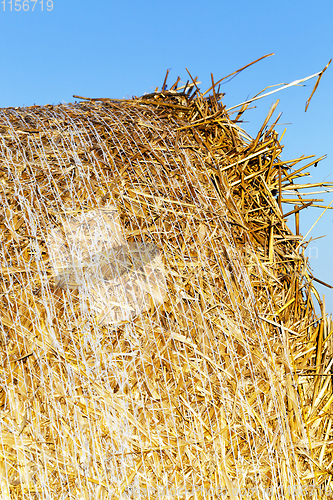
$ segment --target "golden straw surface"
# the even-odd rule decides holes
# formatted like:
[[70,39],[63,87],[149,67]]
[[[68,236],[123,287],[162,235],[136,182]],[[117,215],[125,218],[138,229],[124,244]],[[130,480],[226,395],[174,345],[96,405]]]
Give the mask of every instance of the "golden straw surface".
[[[73,104],[0,110],[1,279],[0,283],[1,331],[0,479],[2,499],[218,499],[330,499],[331,491],[333,436],[331,419],[333,326],[314,287],[301,236],[292,234],[280,205],[290,196],[295,207],[291,214],[299,217],[301,209],[319,200],[302,198],[294,179],[303,177],[305,167],[293,169],[302,158],[284,163],[280,158],[282,147],[274,128],[267,126],[274,107],[254,140],[238,126],[248,104],[244,104],[236,116],[229,116],[213,83],[213,95],[202,96],[195,81],[181,90],[158,92],[128,101],[90,100]],[[117,244],[132,250],[119,260],[136,283],[127,289],[140,297],[140,307],[129,301],[126,315],[113,298],[102,319],[96,300],[86,300],[75,278],[57,274],[53,262],[50,234],[58,234],[69,256],[66,227],[79,228],[78,220],[102,212],[117,212]],[[141,245],[156,249],[152,264],[135,264],[133,253]],[[138,273],[144,269],[154,286],[142,292]],[[321,315],[315,315],[313,295],[319,301]],[[114,278],[115,267],[108,267],[109,281]]]

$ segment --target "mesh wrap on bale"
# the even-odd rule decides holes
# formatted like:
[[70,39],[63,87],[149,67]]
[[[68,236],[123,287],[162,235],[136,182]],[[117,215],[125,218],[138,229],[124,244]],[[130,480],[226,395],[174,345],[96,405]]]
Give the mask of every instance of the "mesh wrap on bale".
[[316,316],[312,296],[316,294],[299,238],[288,227],[279,205],[284,186],[292,182],[287,165],[280,160],[282,148],[274,128],[264,127],[253,140],[239,126],[240,115],[230,117],[216,95],[206,98],[170,91],[127,101],[92,101],[52,106],[0,110],[1,279],[0,283],[1,335],[0,471],[2,498],[6,499],[245,498],[315,498],[330,485],[332,443],[330,411],[332,383],[330,377],[314,376],[329,374],[332,351],[330,319]]

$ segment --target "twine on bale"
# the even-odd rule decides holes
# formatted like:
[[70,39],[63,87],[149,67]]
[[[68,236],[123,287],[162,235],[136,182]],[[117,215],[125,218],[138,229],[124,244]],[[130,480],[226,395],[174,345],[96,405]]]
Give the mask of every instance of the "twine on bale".
[[[1,282],[1,395],[0,474],[2,498],[53,499],[221,498],[240,499],[330,498],[332,470],[332,323],[316,290],[304,254],[304,242],[288,228],[281,204],[297,193],[298,213],[311,202],[298,194],[302,186],[293,180],[304,175],[305,166],[292,170],[303,158],[282,162],[279,136],[267,122],[254,140],[238,126],[249,102],[243,103],[235,119],[226,111],[212,77],[213,95],[199,93],[197,78],[180,90],[166,91],[166,78],[161,92],[128,100],[88,100],[76,104],[0,110]],[[312,295],[320,302],[321,314],[316,316]]]

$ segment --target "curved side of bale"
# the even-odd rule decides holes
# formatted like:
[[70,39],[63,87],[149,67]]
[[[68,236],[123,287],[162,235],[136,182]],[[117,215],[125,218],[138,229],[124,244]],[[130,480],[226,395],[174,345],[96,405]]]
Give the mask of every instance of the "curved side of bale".
[[[174,91],[122,102],[108,101],[2,110],[0,116],[1,147],[0,151],[1,241],[1,427],[0,446],[2,498],[220,498],[315,498],[320,488],[330,484],[331,439],[330,392],[331,326],[314,286],[298,236],[291,233],[280,207],[282,194],[297,176],[279,158],[282,148],[273,128],[264,127],[253,140],[238,125],[243,110],[232,120],[215,94],[207,99]],[[158,249],[160,280],[165,283],[165,293],[154,300],[157,282],[140,295],[140,308],[129,301],[128,315],[113,299],[100,309],[77,281],[60,280],[53,263],[50,233],[57,231],[67,252],[66,228],[92,224],[96,213],[117,213],[117,244],[127,248],[125,281],[112,284],[139,290],[146,264],[135,266],[132,249],[144,244]],[[312,292],[321,303],[322,317],[315,316]],[[104,224],[114,230],[115,221]]]

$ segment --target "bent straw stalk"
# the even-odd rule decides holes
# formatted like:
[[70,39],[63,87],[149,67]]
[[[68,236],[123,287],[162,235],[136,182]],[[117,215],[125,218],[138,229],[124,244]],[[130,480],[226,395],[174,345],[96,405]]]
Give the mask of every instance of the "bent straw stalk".
[[[172,498],[331,499],[332,455],[332,323],[316,290],[304,255],[302,237],[293,235],[285,219],[313,203],[298,196],[298,206],[288,214],[281,213],[281,193],[303,188],[293,180],[305,174],[293,169],[304,157],[283,163],[278,135],[267,121],[255,140],[250,138],[228,114],[214,85],[213,94],[191,94],[198,82],[176,91],[179,80],[169,90],[130,100],[88,100],[79,103],[2,109],[0,113],[1,279],[1,396],[0,473],[2,499],[166,499]],[[322,313],[317,317],[312,297],[318,299]]]

